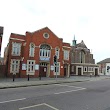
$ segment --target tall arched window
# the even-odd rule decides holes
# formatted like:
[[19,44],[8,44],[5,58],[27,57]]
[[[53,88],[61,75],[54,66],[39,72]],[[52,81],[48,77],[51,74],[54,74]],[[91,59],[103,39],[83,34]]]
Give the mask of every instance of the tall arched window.
[[85,53],[82,49],[79,54],[80,63],[85,63]]
[[30,45],[30,47],[29,56],[32,57],[34,57],[34,54],[35,46],[32,42]]
[[49,50],[51,49],[49,45],[45,44],[42,44],[40,47],[40,57],[49,57],[50,58],[51,51]]
[[59,58],[59,48],[55,48],[55,54],[57,57],[58,60]]

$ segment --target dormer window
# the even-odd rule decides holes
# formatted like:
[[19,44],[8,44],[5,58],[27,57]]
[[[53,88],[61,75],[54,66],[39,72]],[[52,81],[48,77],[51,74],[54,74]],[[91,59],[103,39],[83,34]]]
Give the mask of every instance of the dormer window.
[[43,34],[44,38],[49,38],[49,34],[47,33],[45,33]]

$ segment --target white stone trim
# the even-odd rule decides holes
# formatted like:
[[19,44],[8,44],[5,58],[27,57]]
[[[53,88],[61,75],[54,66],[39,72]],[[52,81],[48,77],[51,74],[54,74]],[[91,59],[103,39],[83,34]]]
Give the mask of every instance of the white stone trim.
[[70,48],[72,47],[64,46],[62,47],[66,48]]
[[[10,66],[10,73],[19,73],[20,65],[20,60],[18,59],[11,59]],[[13,62],[12,64],[13,61],[18,61],[18,66],[17,71],[13,70],[15,71],[12,71],[12,66]],[[13,65],[16,66],[16,64]],[[15,68],[15,67],[14,66],[14,68]]]
[[94,67],[93,71],[95,76],[95,69],[98,69],[98,76],[99,74],[99,67]]
[[[30,75],[35,75],[35,60],[27,60],[27,71],[26,69],[27,75],[29,74]],[[34,64],[33,71],[28,71],[28,66],[29,68],[28,64],[29,66],[29,62],[34,62],[33,66]]]
[[[20,56],[21,54],[21,49],[22,43],[16,42],[12,42],[12,53],[11,51],[12,56]],[[19,53],[18,54],[14,54],[13,51],[14,44],[19,44],[20,48],[19,46]]]
[[70,63],[72,64],[79,65],[83,65],[83,66],[87,65],[88,67],[88,65],[100,67],[96,64],[86,63]]
[[24,41],[26,40],[15,38],[10,38],[10,40],[15,40]]

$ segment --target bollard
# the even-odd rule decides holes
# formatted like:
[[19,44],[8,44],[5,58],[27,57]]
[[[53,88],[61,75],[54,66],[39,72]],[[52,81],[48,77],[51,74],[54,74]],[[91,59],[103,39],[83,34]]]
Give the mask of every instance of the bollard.
[[13,73],[13,83],[15,80],[15,75]]
[[29,73],[28,75],[28,82],[29,80]]
[[39,80],[41,80],[41,74],[39,72]]

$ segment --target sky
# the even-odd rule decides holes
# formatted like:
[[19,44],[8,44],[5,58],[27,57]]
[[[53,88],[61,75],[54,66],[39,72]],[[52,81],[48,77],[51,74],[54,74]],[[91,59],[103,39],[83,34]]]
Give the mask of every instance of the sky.
[[9,41],[10,34],[13,33],[21,34],[25,35],[26,30],[27,31],[32,32],[38,30],[47,26],[52,31],[60,38],[63,38],[63,41],[71,44],[75,34],[75,37],[77,41],[77,43],[80,43],[82,39],[86,45],[91,51],[96,62],[96,63],[106,58],[110,57],[110,5],[110,0],[0,0],[0,26],[3,26],[4,28],[3,40],[2,47],[1,56],[3,57],[4,53],[4,49]]

